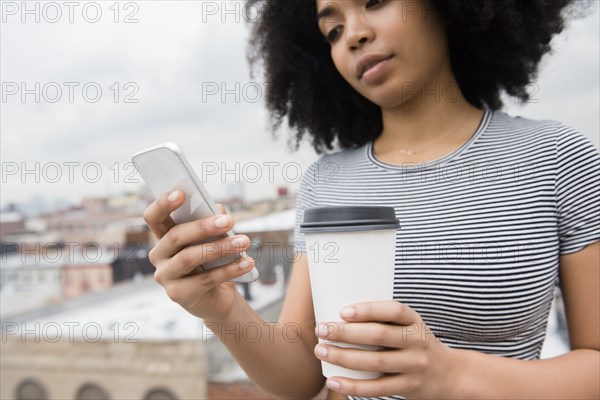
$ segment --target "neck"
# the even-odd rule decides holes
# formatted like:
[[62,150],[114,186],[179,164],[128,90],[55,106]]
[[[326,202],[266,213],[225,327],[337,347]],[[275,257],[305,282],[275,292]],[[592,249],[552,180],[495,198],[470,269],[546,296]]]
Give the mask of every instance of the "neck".
[[[473,106],[465,100],[454,78],[450,75],[422,85],[415,95],[400,105],[388,108],[382,108],[383,131],[376,141],[379,148],[386,148],[387,150],[414,149],[433,143],[442,136],[450,134],[442,141],[447,144],[462,140],[464,135],[463,128],[473,126],[468,123],[463,124],[467,118],[479,121],[482,111]],[[460,127],[462,123],[463,126],[455,132],[451,131]]]

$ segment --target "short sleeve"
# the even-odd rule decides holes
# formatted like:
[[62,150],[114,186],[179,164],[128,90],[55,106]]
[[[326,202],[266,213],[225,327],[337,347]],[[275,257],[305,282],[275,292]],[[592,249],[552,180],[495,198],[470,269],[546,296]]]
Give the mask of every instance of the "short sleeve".
[[557,164],[556,187],[559,239],[559,250],[561,255],[580,251],[586,246],[600,239],[600,154],[591,141],[578,131],[561,124],[558,132],[556,149],[557,153]]
[[318,161],[310,165],[303,174],[300,182],[296,200],[296,212],[294,229],[293,234],[293,241],[295,252],[306,252],[306,247],[303,233],[300,232],[300,225],[303,221],[305,209],[317,206],[315,191],[315,169],[318,164]]

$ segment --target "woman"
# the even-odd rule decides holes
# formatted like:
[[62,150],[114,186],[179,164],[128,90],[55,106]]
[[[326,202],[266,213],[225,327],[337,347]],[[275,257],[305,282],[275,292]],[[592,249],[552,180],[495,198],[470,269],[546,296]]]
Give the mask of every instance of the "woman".
[[[549,41],[564,28],[561,11],[571,3],[567,0],[516,2],[480,1],[346,0],[286,1],[261,2],[261,18],[253,33],[251,60],[264,59],[270,90],[267,101],[277,128],[285,116],[297,132],[297,144],[307,131],[317,152],[338,147],[340,151],[320,157],[303,176],[297,201],[297,226],[306,207],[325,205],[393,205],[402,226],[397,235],[394,301],[354,304],[340,315],[347,321],[335,333],[321,332],[315,326],[303,236],[296,227],[295,237],[299,250],[278,325],[267,325],[227,281],[248,271],[252,262],[189,275],[196,265],[211,259],[202,245],[183,248],[187,244],[225,232],[234,225],[229,215],[175,226],[168,215],[184,202],[180,192],[164,195],[146,209],[145,219],[160,240],[151,253],[157,279],[172,299],[200,318],[218,335],[251,378],[264,389],[285,398],[310,398],[319,392],[325,382],[320,369],[320,359],[354,369],[381,371],[383,378],[360,381],[335,377],[326,380],[328,388],[350,397],[430,398],[597,398],[599,394],[600,352],[599,290],[600,212],[597,196],[600,180],[598,152],[584,136],[559,122],[513,118],[501,111],[500,90],[524,101],[542,56],[550,50]],[[561,285],[569,326],[571,352],[552,359],[538,360],[555,285]],[[317,336],[344,342],[385,346],[386,350],[374,352],[317,345]],[[264,327],[259,341],[233,335],[247,324]],[[291,324],[300,328],[301,340],[290,340],[283,329]],[[236,245],[226,238],[223,249],[233,251]],[[236,244],[250,245],[243,235]]]

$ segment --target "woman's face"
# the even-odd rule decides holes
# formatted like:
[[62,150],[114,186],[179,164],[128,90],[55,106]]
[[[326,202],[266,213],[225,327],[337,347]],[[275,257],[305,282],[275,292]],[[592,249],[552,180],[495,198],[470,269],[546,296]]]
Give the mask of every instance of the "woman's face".
[[[403,103],[420,90],[433,92],[436,79],[443,79],[450,70],[444,26],[439,21],[429,0],[317,0],[318,27],[321,32],[330,43],[332,60],[342,77],[363,96],[382,107],[393,107]],[[441,81],[439,85],[448,84]],[[426,89],[425,82],[429,82]]]

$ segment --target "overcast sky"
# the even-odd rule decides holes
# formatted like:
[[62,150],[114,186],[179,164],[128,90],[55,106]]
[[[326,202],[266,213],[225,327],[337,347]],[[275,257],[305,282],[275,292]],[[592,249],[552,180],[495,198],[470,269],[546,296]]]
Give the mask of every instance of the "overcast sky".
[[[63,2],[26,2],[31,13],[25,13],[21,2],[2,1],[2,21],[0,33],[0,78],[2,85],[0,154],[2,161],[1,206],[11,202],[27,202],[36,197],[50,203],[59,197],[75,203],[83,196],[103,195],[139,188],[128,164],[134,152],[169,140],[180,145],[215,198],[227,194],[227,187],[219,182],[244,182],[245,194],[251,200],[275,195],[275,183],[286,184],[295,191],[300,172],[317,156],[307,145],[295,154],[287,151],[286,137],[274,142],[266,125],[266,113],[260,97],[264,88],[260,75],[251,80],[245,54],[249,18],[241,1],[140,1],[115,3],[111,1],[77,2],[70,8]],[[538,119],[555,119],[580,130],[598,146],[599,124],[599,11],[596,3],[588,17],[574,21],[554,42],[555,52],[544,59],[538,81],[532,88],[534,102],[521,106],[508,99],[507,113]],[[223,99],[221,89],[229,90]],[[23,99],[23,88],[30,91]]]

